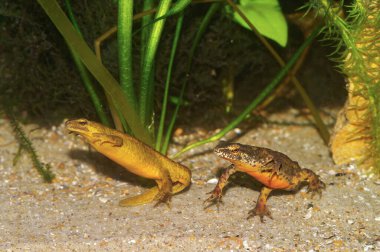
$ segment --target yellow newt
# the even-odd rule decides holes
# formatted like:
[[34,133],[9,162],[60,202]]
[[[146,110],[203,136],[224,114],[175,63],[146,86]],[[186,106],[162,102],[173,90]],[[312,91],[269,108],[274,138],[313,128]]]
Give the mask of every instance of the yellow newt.
[[153,201],[157,201],[156,205],[162,202],[169,203],[172,195],[185,189],[191,182],[191,171],[186,167],[164,156],[150,147],[133,137],[95,122],[85,119],[68,120],[65,124],[66,129],[73,133],[77,134],[83,137],[85,141],[95,148],[96,150],[136,175],[155,180],[158,185],[139,195],[124,199],[119,202],[119,206],[134,206],[149,203]]

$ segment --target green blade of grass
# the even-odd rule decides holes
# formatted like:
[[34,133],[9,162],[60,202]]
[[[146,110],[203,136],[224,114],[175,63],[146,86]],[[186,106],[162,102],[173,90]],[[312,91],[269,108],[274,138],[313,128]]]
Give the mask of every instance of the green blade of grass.
[[161,150],[161,153],[166,153],[167,151],[172,134],[176,120],[180,107],[183,102],[184,93],[187,85],[188,78],[192,64],[192,60],[194,56],[196,49],[212,18],[221,6],[221,3],[213,3],[210,7],[202,21],[194,39],[190,52],[186,70],[187,76],[185,76],[181,89],[180,97],[170,121]]
[[[145,51],[144,55],[140,89],[139,109],[142,122],[144,126],[152,125],[153,119],[153,107],[154,87],[153,74],[156,51],[159,43],[165,22],[165,18],[155,23],[152,28],[151,33],[147,42]],[[171,4],[171,0],[161,0],[157,12],[156,17],[160,17],[164,15],[168,10]],[[152,127],[150,131],[153,131]]]
[[166,14],[157,18],[148,23],[144,26],[142,26],[142,29],[145,29],[147,25],[148,26],[151,25],[156,22],[160,20],[165,19],[170,16],[172,16],[182,11],[190,4],[192,0],[179,0],[174,4],[173,4],[171,8],[168,10]]
[[123,115],[134,134],[138,138],[149,145],[153,145],[153,141],[146,128],[142,126],[140,119],[132,104],[124,94],[118,83],[111,74],[99,61],[83,39],[82,39],[58,4],[56,0],[36,0],[41,6],[72,49],[77,53],[83,63],[103,87],[112,99],[118,111]]
[[169,90],[172,70],[179,39],[181,33],[183,22],[183,14],[182,12],[178,19],[174,36],[169,62],[167,76],[165,83],[165,87],[163,101],[162,110],[160,118],[159,126],[157,135],[156,144],[156,150],[160,150],[162,154],[163,152],[161,151],[167,151],[165,150],[161,150],[163,133],[167,107],[169,94]]
[[[149,36],[151,30],[150,27],[146,27],[144,30],[143,27],[144,27],[151,22],[152,18],[152,15],[147,15],[142,17],[141,22],[140,30],[142,30],[141,35],[141,43],[140,52],[141,56],[140,67],[141,75],[142,77],[143,61],[145,53],[145,47],[147,43]],[[153,9],[154,7],[154,0],[144,0],[144,2],[142,12]]]
[[118,41],[119,75],[120,81],[120,85],[125,95],[128,99],[135,110],[137,106],[136,96],[133,83],[132,64],[132,38],[133,16],[133,1],[129,0],[118,0],[118,31],[117,35]]
[[[111,125],[105,112],[103,108],[103,105],[100,99],[95,90],[94,85],[91,80],[89,74],[87,70],[74,50],[68,45],[71,54],[74,62],[77,68],[83,83],[86,89],[89,94],[96,111],[97,114],[99,118],[102,123],[103,124],[109,127]],[[83,37],[75,18],[72,9],[71,4],[69,0],[66,0],[65,3],[68,14],[69,17],[73,25],[80,35],[81,36]]]
[[189,145],[184,148],[179,152],[175,154],[173,158],[177,157],[187,151],[194,148],[205,144],[211,142],[218,140],[224,136],[228,132],[234,128],[244,120],[251,112],[254,109],[264,100],[281,81],[287,74],[291,69],[307,46],[310,44],[319,33],[321,29],[320,27],[317,27],[297,50],[293,55],[289,61],[280,71],[270,83],[266,87],[246,108],[240,115],[218,133],[208,138]]
[[[171,8],[167,11],[165,15],[159,16],[159,17],[154,19],[154,20],[148,19],[142,23],[141,28],[134,32],[135,35],[141,31],[150,31],[149,26],[153,25],[156,22],[160,20],[165,19],[178,13],[184,10],[192,1],[193,0],[178,0],[177,2],[173,4]],[[144,10],[146,10],[145,6],[144,5]],[[145,1],[144,4],[146,3]],[[150,1],[152,0],[148,0]]]
[[[291,80],[295,86],[301,97],[310,111],[315,121],[316,127],[317,127],[322,138],[327,145],[329,142],[330,135],[326,125],[324,123],[319,114],[319,112],[311,99],[303,87],[300,82],[296,77],[292,75]],[[285,66],[285,62],[273,47],[267,40],[266,38],[260,35],[260,34],[246,16],[235,3],[231,0],[226,0],[229,5],[234,9],[246,23],[250,28],[269,51],[279,64],[283,67]]]

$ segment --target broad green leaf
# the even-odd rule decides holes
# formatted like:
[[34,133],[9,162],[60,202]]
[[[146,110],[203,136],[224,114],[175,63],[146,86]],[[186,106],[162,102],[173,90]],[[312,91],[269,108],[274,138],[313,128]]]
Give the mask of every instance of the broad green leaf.
[[[262,35],[271,39],[275,41],[284,48],[287,42],[288,30],[287,24],[284,16],[281,10],[278,0],[240,0],[239,8]],[[238,13],[234,12],[233,15],[233,19],[245,28],[250,29],[246,22],[242,19]]]

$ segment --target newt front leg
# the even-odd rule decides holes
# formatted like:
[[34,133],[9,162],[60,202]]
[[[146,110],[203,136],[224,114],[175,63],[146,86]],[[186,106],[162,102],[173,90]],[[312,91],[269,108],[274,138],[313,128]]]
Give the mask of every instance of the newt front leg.
[[96,144],[96,142],[100,142],[100,145],[106,144],[110,144],[113,147],[122,147],[123,143],[123,139],[120,137],[112,135],[100,133],[93,133],[93,137],[94,137],[93,143]]
[[263,221],[264,223],[263,218],[264,216],[268,216],[269,218],[273,219],[269,210],[266,205],[269,195],[272,190],[272,189],[269,188],[264,186],[261,190],[259,197],[256,204],[255,208],[249,211],[248,214],[249,214],[247,218],[248,219],[255,216],[259,216],[262,223]]
[[[221,201],[223,188],[227,185],[229,177],[237,171],[234,165],[229,165],[231,166],[227,167],[220,177],[218,182],[213,191],[210,192],[211,196],[203,202],[206,203],[211,202],[211,203],[216,201],[217,206],[219,209],[219,205]],[[205,207],[206,208],[211,205],[211,204]]]

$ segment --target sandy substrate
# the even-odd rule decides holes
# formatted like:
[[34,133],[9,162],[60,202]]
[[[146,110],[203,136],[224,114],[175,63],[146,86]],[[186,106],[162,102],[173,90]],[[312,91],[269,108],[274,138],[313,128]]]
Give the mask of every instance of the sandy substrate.
[[[304,187],[298,194],[279,191],[273,193],[268,202],[273,218],[261,223],[258,217],[247,220],[248,211],[252,209],[259,194],[260,185],[244,174],[234,176],[223,198],[223,202],[218,211],[214,205],[204,210],[203,201],[208,197],[207,193],[213,189],[219,169],[229,164],[216,157],[211,151],[216,143],[210,144],[189,152],[178,160],[193,170],[192,186],[188,190],[173,197],[171,210],[164,204],[154,208],[152,204],[130,208],[118,207],[118,201],[123,198],[141,193],[153,184],[127,173],[124,169],[114,165],[97,153],[90,151],[87,145],[73,135],[68,135],[62,126],[48,130],[42,129],[33,130],[37,126],[29,125],[25,126],[42,160],[50,163],[56,178],[52,184],[43,183],[27,155],[22,155],[16,166],[11,163],[19,145],[15,142],[8,121],[2,119],[0,125],[0,251],[50,251],[54,250],[69,251],[168,251],[222,251],[226,250],[241,251],[380,251],[380,180],[359,172],[354,166],[338,167],[333,165],[328,150],[313,127],[307,126],[265,124],[242,134],[237,130],[230,134],[237,142],[271,148],[285,153],[302,166],[314,170],[328,186],[320,199],[316,197],[311,199]],[[200,132],[193,137],[200,139],[213,132]],[[191,137],[183,136],[176,140],[182,143]],[[181,147],[173,144],[172,154]]]

